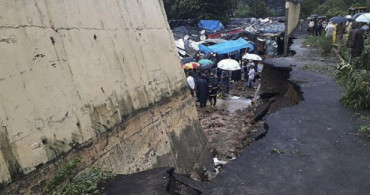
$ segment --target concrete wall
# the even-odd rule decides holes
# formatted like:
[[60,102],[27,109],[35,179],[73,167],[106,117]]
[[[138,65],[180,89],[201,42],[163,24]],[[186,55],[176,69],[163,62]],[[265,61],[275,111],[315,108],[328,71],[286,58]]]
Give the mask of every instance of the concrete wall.
[[[201,144],[204,140],[193,101],[188,95],[187,86],[161,0],[15,0],[1,0],[0,5],[0,176],[0,183],[8,183],[18,180],[23,175],[31,173],[37,175],[36,167],[50,171],[56,169],[77,154],[83,155],[85,165],[105,165],[113,168],[119,173],[129,173],[157,166],[166,165],[177,166],[182,172],[189,171],[190,164],[184,165],[177,159],[188,152],[193,152],[195,159],[202,149]],[[51,165],[50,161],[57,162],[58,166]],[[83,150],[70,151],[83,146]],[[64,154],[63,160],[57,158]],[[49,174],[44,174],[45,178],[49,178]]]

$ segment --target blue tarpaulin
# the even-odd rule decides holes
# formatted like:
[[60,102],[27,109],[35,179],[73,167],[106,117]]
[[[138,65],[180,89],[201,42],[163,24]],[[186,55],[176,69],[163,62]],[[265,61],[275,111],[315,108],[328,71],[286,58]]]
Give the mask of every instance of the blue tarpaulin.
[[198,27],[207,30],[205,31],[213,32],[217,30],[220,30],[224,28],[223,24],[220,21],[216,20],[200,20],[198,23]]
[[228,41],[210,46],[208,47],[201,44],[199,44],[199,51],[200,51],[206,54],[211,53],[225,54],[239,50],[245,48],[249,48],[251,52],[252,51],[254,50],[253,44],[247,41],[242,38],[238,38],[240,39],[229,41]]

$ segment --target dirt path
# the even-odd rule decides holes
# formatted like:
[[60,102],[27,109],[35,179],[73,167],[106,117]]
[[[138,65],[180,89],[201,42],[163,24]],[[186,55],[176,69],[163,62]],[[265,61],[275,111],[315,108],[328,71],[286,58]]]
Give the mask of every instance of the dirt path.
[[292,48],[298,53],[292,57],[271,59],[266,61],[280,67],[289,67],[293,69],[290,80],[299,85],[303,93],[303,100],[296,106],[285,108],[267,116],[266,121],[269,130],[266,136],[250,145],[239,158],[226,164],[222,172],[207,186],[204,194],[345,194],[367,194],[370,190],[370,144],[366,137],[358,134],[359,124],[358,118],[354,117],[355,112],[348,109],[339,102],[339,98],[342,93],[341,88],[336,83],[334,79],[329,76],[339,61],[334,58],[323,58],[309,48],[301,46],[304,35],[298,35],[298,39],[295,39]]

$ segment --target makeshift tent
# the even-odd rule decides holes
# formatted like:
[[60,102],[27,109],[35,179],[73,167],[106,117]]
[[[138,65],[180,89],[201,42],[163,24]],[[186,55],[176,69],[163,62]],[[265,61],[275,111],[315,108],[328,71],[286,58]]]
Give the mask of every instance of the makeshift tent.
[[253,44],[252,43],[247,41],[242,38],[238,38],[240,39],[229,41],[228,41],[210,46],[208,47],[201,44],[199,44],[199,51],[200,51],[206,54],[211,53],[225,54],[239,50],[245,48],[249,48],[251,52],[252,51],[254,50]]
[[209,32],[212,32],[223,29],[224,27],[222,23],[220,21],[216,20],[200,20],[198,23],[198,27],[204,29]]

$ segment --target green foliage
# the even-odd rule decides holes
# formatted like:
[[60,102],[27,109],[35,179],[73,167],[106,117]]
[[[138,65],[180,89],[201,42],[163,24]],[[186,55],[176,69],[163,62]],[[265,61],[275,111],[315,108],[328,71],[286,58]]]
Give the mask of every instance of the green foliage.
[[63,183],[69,178],[70,178],[73,172],[75,172],[76,169],[78,165],[81,161],[81,158],[79,157],[68,163],[63,167],[57,171],[53,179],[46,185],[45,192],[51,192],[57,186]]
[[369,139],[370,137],[370,123],[369,125],[363,126],[361,127],[359,131],[362,133],[366,133],[368,136]]
[[86,172],[81,174],[74,178],[75,174],[76,176],[78,166],[81,161],[81,157],[79,157],[68,163],[63,167],[57,171],[53,178],[46,186],[44,190],[46,194],[60,195],[89,194],[102,194],[97,188],[97,184],[102,181],[113,177],[114,175],[112,171],[108,169],[98,168],[94,168]]
[[[358,109],[362,108],[366,109],[370,109],[370,47],[370,39],[366,39],[364,46],[364,49],[360,57],[356,58],[353,63],[346,63],[342,64],[337,68],[336,75],[338,82],[346,88],[346,93],[341,97],[341,101],[350,107]],[[348,53],[344,55],[346,61],[348,61]],[[348,52],[348,49],[345,50]]]
[[240,0],[237,3],[237,5],[235,9],[234,17],[237,18],[245,18],[250,17],[251,7],[247,5],[247,4]]
[[337,16],[343,16],[348,14],[348,9],[352,6],[366,6],[369,8],[370,4],[370,0],[303,0],[301,4],[301,17],[305,18],[309,16],[314,13],[321,15],[324,15],[330,18],[330,17]]
[[94,168],[86,172],[71,180],[69,184],[65,185],[64,187],[59,190],[55,192],[53,192],[53,195],[71,195],[90,194],[104,194],[97,188],[97,184],[100,182],[111,178],[114,177],[114,173],[111,170],[107,169],[98,168]]
[[273,148],[271,151],[271,153],[282,154],[285,152],[282,150],[278,150],[280,149]]
[[319,6],[319,2],[314,0],[303,0],[301,4],[301,18],[306,18],[312,14],[313,14],[315,9]]
[[228,20],[231,15],[232,11],[235,6],[235,0],[164,0],[164,6],[169,20],[170,19],[193,19],[197,20],[204,19],[220,20],[224,22]]
[[314,12],[320,15],[324,15],[330,17],[343,15],[347,15],[348,9],[349,7],[345,1],[341,0],[327,0],[322,4],[320,4]]
[[303,44],[312,46],[313,47],[319,50],[323,56],[329,55],[331,53],[333,45],[331,37],[325,37],[324,35],[318,36],[310,36],[312,35],[308,36],[307,35],[306,39],[303,43]]
[[197,19],[201,19],[218,20],[225,22],[229,19],[232,14],[232,11],[235,5],[235,0],[203,0],[203,2],[201,5],[201,10]]
[[370,70],[370,37],[369,37],[365,40],[364,45],[364,49],[360,57],[356,63],[357,65],[358,63],[358,68],[363,69]]
[[341,97],[341,101],[350,107],[357,109],[363,108],[368,109],[370,108],[370,71],[362,69],[355,68],[353,64],[345,63],[340,65],[337,69],[336,74],[337,79],[340,84],[343,85],[347,92]]
[[264,18],[271,15],[271,14],[266,3],[262,0],[254,0],[251,7],[252,8],[250,14],[251,17],[262,18]]

